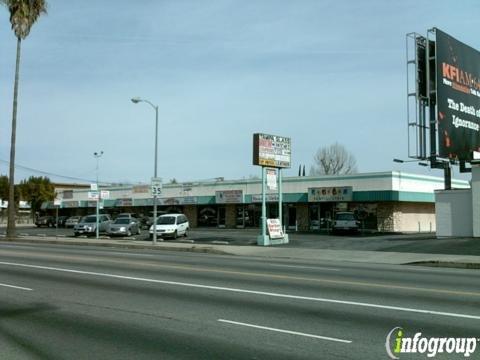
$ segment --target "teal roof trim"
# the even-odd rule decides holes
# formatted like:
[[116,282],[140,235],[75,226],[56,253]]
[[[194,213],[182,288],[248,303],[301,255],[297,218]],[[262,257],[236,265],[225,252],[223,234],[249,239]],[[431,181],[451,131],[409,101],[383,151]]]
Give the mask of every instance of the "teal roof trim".
[[203,205],[210,204],[214,204],[216,203],[215,201],[216,197],[214,196],[197,196],[197,204],[195,205]]
[[360,202],[376,202],[389,201],[412,202],[422,202],[435,203],[434,193],[405,192],[385,190],[387,191],[353,191],[353,201]]

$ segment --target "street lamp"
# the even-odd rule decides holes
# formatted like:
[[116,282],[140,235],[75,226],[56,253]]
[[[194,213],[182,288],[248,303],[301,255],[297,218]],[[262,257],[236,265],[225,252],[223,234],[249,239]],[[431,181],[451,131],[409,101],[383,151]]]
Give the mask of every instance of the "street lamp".
[[429,166],[428,163],[422,162],[419,161],[421,160],[405,160],[394,158],[393,161],[397,163],[406,163],[417,162],[419,166],[423,166],[425,167]]
[[97,193],[96,214],[96,238],[98,241],[99,237],[99,205],[101,198],[99,186],[98,174],[99,172],[99,158],[103,155],[104,151],[99,151],[101,152],[94,152],[94,154],[93,154],[96,159],[96,187]]
[[[149,104],[155,111],[155,139],[154,162],[154,176],[155,182],[157,177],[157,165],[158,143],[158,107],[149,101],[138,97],[135,97],[130,100],[136,104],[142,102]],[[156,245],[157,241],[157,233],[156,229],[157,221],[157,195],[156,191],[153,195],[153,199],[154,205],[153,212],[153,244]]]

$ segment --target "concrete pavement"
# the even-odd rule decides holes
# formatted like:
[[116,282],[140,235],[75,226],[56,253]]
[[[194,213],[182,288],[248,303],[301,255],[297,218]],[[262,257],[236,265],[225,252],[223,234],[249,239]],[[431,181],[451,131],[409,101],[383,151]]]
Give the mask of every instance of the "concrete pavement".
[[[103,237],[98,240],[93,238],[44,237],[26,236],[20,236],[12,240],[16,242],[35,243],[66,244],[92,246],[124,248],[181,251],[256,257],[312,260],[353,262],[397,265],[404,264],[415,264],[433,266],[468,268],[480,269],[480,256],[418,253],[375,251],[341,250],[335,250],[304,248],[280,247],[243,246],[214,244],[201,244],[191,243],[185,239],[185,243],[177,242],[160,241],[155,245],[147,241],[123,239],[112,239]],[[6,237],[0,237],[0,242],[9,241]]]

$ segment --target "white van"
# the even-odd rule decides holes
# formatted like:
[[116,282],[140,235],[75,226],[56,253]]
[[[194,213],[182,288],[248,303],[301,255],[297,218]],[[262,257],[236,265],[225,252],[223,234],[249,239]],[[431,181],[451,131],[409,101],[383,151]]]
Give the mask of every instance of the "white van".
[[[175,239],[179,236],[183,235],[183,236],[187,237],[189,228],[189,222],[186,216],[182,214],[166,214],[158,217],[157,220],[156,229],[157,237],[169,237]],[[153,238],[154,225],[152,225],[149,230],[150,238]]]

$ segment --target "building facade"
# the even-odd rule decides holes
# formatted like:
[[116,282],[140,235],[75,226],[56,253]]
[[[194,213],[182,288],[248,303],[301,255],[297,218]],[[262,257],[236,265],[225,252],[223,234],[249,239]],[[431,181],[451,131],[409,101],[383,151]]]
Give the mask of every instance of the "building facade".
[[[335,213],[339,211],[354,211],[365,230],[388,232],[431,232],[436,230],[434,190],[443,189],[443,178],[399,172],[379,172],[349,175],[304,177],[288,177],[283,179],[283,224],[288,230],[309,231],[317,231],[328,230],[331,226]],[[236,228],[259,227],[261,214],[261,179],[237,180],[219,180],[218,181],[169,184],[164,185],[158,203],[159,213],[181,212],[187,215],[192,227],[215,227]],[[149,185],[130,185],[128,186],[102,187],[101,211],[114,215],[123,212],[131,212],[140,215],[152,216],[153,200]],[[59,193],[61,200],[58,212],[63,215],[84,215],[94,213],[97,201],[89,199],[89,189],[63,189]],[[278,193],[267,193],[267,218],[278,218]],[[460,180],[453,180],[452,185],[457,188],[469,188],[469,182]],[[45,203],[44,208],[45,213],[55,211],[54,203]]]

